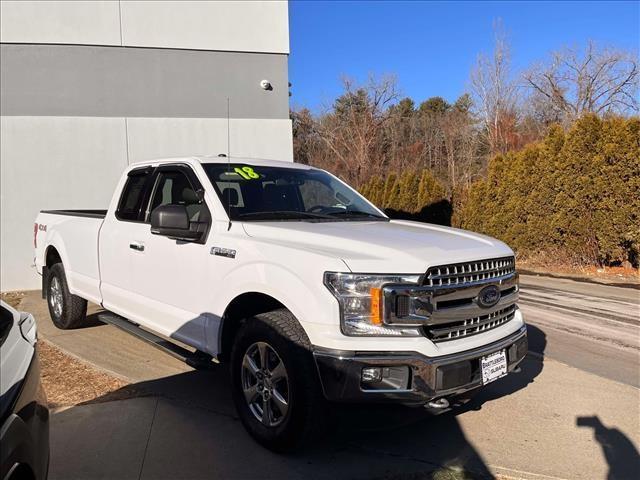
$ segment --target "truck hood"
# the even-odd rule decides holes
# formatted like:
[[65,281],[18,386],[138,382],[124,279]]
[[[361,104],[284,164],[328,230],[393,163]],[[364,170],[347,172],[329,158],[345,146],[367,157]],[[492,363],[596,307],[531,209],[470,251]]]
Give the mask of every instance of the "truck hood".
[[389,222],[374,221],[370,222],[247,222],[243,224],[246,233],[256,240],[323,254],[341,259],[351,271],[365,273],[423,273],[431,266],[513,255],[512,250],[502,242],[486,236],[458,229],[416,222],[393,220]]

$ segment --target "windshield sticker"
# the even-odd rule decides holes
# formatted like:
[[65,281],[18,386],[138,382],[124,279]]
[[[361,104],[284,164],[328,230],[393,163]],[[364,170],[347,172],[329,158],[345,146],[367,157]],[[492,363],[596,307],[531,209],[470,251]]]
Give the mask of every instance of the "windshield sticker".
[[248,166],[243,166],[245,167],[238,167],[234,168],[234,171],[246,180],[252,180],[259,179],[260,175],[259,174],[255,172],[253,168]]

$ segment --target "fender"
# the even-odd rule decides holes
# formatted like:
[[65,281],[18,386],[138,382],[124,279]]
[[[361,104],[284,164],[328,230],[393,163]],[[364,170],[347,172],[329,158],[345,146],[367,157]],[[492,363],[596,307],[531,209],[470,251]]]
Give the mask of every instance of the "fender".
[[[65,269],[66,274],[69,270],[69,263],[67,251],[63,240],[60,234],[55,230],[50,234],[48,231],[45,240],[45,248],[43,249],[42,268],[46,267],[46,261],[48,253],[52,248],[56,250]],[[71,293],[75,293],[72,276],[67,275],[67,283]]]
[[[56,249],[64,266],[67,282],[70,293],[81,297],[96,303],[101,303],[99,287],[98,259],[97,244],[94,249],[86,248],[86,238],[91,238],[88,232],[95,232],[96,239],[102,223],[86,224],[84,231],[76,231],[73,235],[65,236],[69,229],[65,227],[66,219],[56,222],[56,217],[47,218],[47,225],[53,225],[57,228],[49,228],[44,239],[44,247],[42,251],[42,267],[46,266],[46,255],[51,247]],[[85,271],[77,269],[78,265],[85,265]],[[74,251],[74,255],[69,255],[70,251]],[[70,244],[64,239],[71,240]],[[69,223],[69,227],[73,224]]]
[[[224,278],[225,289],[221,296],[216,299],[215,312],[219,312],[221,318],[229,305],[242,294],[254,292],[269,296],[281,303],[296,317],[307,334],[312,344],[320,340],[312,338],[317,329],[311,329],[304,326],[310,324],[334,324],[339,329],[337,321],[339,317],[339,304],[319,279],[311,285],[290,268],[274,263],[255,262],[242,265]],[[207,328],[207,343],[217,349],[222,325],[220,319],[214,328]],[[343,264],[337,262],[336,268],[344,268]]]

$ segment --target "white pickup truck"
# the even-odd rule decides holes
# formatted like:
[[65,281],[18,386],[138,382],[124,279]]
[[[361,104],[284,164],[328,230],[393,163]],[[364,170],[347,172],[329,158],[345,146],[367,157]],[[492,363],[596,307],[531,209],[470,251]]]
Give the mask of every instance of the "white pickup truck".
[[83,326],[88,300],[100,305],[108,312],[104,319],[166,348],[174,341],[193,348],[188,352],[178,345],[171,348],[195,364],[210,359],[230,363],[234,401],[244,426],[257,441],[274,450],[292,449],[311,436],[322,419],[325,402],[393,402],[445,410],[470,392],[517,369],[527,352],[526,325],[517,306],[518,282],[513,251],[502,242],[466,231],[429,224],[392,220],[346,184],[325,171],[295,163],[218,156],[156,160],[130,166],[121,179],[107,211],[75,210],[41,211],[34,226],[35,262],[54,323],[64,329]]

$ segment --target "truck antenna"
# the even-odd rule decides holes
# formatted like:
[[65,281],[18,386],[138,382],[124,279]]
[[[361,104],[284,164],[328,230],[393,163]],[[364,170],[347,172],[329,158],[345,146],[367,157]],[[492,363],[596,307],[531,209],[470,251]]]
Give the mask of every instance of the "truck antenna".
[[[230,154],[230,99],[231,98],[227,97],[227,167],[228,179],[231,175]],[[228,231],[230,230],[232,225],[231,214],[231,196],[229,190],[227,193],[227,211],[229,220],[228,227]]]

